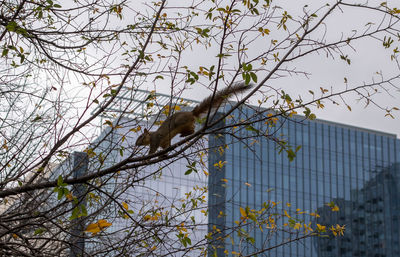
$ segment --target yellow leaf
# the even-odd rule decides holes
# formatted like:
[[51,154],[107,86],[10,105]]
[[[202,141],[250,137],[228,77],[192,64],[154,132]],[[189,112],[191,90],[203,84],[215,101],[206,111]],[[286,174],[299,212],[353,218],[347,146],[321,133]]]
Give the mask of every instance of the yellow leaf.
[[250,184],[246,182],[245,181],[245,185],[249,187],[251,187],[251,184]]
[[292,217],[286,212],[288,211],[284,210],[285,217],[286,215],[289,219],[290,218]]
[[98,221],[98,224],[101,229],[106,228],[104,227],[108,227],[112,225],[112,223],[110,223],[103,219],[102,219]]
[[219,162],[214,164],[214,167],[217,167],[221,169],[227,162],[227,161],[222,162],[221,159]]
[[89,148],[87,148],[83,151],[87,153],[89,158],[91,158],[95,156],[96,156],[96,154],[93,149]]
[[326,232],[326,226],[325,226],[318,224],[317,225],[317,230],[320,232]]
[[9,149],[7,145],[7,141],[5,140],[4,139],[4,143],[2,147],[3,148],[6,150],[8,150]]
[[99,226],[98,227],[98,223],[91,223],[93,224],[89,224],[86,229],[85,232],[93,233],[91,234],[93,235],[97,234],[101,230]]
[[332,225],[330,229],[335,237],[336,235],[337,237],[338,232],[337,232],[335,227]]
[[339,207],[333,202],[332,202],[325,204],[331,208],[331,211],[337,211],[335,212],[339,211]]
[[296,230],[299,230],[301,227],[301,223],[296,223],[294,226],[295,231]]
[[313,229],[311,227],[311,222],[309,222],[308,226],[307,224],[303,224],[304,228],[304,233],[306,234],[310,232],[313,232]]
[[112,224],[103,219],[102,219],[95,223],[93,223],[88,225],[85,231],[86,232],[92,233],[92,235],[95,235],[102,230],[107,227],[111,226]]
[[111,127],[113,127],[113,125],[112,121],[108,120],[104,120],[106,121],[103,123],[103,125],[107,125]]
[[343,236],[344,234],[345,229],[345,225],[341,226],[338,224],[337,223],[335,228],[333,225],[332,225],[330,229],[331,230],[333,235],[336,236],[338,235],[341,236],[339,235]]
[[130,131],[135,132],[137,132],[141,130],[141,126],[138,126],[138,127],[130,129]]
[[400,14],[400,9],[395,8],[394,7],[392,11],[391,9],[391,13],[394,14]]
[[308,215],[313,216],[317,218],[321,217],[320,216],[319,214],[315,213],[311,213]]
[[244,208],[240,207],[240,212],[243,217],[247,217],[247,214]]
[[71,201],[73,200],[73,196],[72,193],[68,193],[66,196],[67,199]]
[[122,205],[124,209],[129,210],[129,207],[127,203],[126,202],[122,202]]

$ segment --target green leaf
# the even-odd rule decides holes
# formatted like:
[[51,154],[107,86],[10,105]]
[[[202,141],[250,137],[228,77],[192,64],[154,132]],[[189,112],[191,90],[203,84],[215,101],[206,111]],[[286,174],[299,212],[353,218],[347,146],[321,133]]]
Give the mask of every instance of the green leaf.
[[245,84],[248,85],[249,84],[251,79],[250,74],[246,73],[248,74],[245,74]]
[[292,149],[288,149],[287,151],[286,149],[287,155],[287,156],[290,162],[293,161],[296,156],[296,154]]
[[308,119],[310,114],[311,114],[311,110],[307,107],[305,107],[305,111],[303,111],[303,112]]
[[59,186],[59,187],[63,185],[63,180],[62,175],[59,175],[58,179],[57,180],[57,186]]
[[15,31],[18,35],[19,34],[26,36],[28,35],[27,31],[23,28],[19,27],[17,27]]
[[245,129],[249,131],[256,132],[254,133],[260,134],[260,131],[252,126],[250,125],[248,125],[248,127],[247,125]]
[[58,188],[58,195],[57,199],[60,200],[61,200],[64,194],[64,190],[62,188]]
[[45,230],[43,228],[39,228],[34,231],[34,235],[38,235],[42,234]]
[[6,29],[11,32],[17,31],[16,30],[18,26],[16,22],[14,21],[9,22],[6,26]]
[[186,237],[186,241],[188,245],[189,245],[193,244],[191,243],[191,239],[188,237]]
[[257,77],[255,73],[251,72],[250,75],[252,79],[256,84],[257,82]]
[[71,216],[68,218],[71,220],[75,219],[76,217],[77,219],[80,211],[78,207],[75,207],[72,212]]
[[32,122],[36,122],[41,120],[43,118],[41,116],[37,115],[32,121]]
[[80,216],[87,216],[88,215],[87,210],[85,206],[85,205],[82,204],[81,207],[81,212]]
[[4,48],[2,52],[2,57],[7,56],[9,51],[9,49],[5,48]]
[[254,245],[255,243],[255,239],[252,237],[247,237],[247,239],[246,240],[252,244]]
[[195,161],[190,164],[185,166],[189,169],[185,172],[185,175],[189,175],[190,174],[194,171],[194,172],[198,173],[197,169],[196,168],[196,161]]
[[225,54],[221,53],[223,54],[219,54],[215,57],[222,58],[223,58],[231,56],[233,55],[229,54]]
[[20,57],[20,63],[22,64],[23,63],[25,59],[25,55],[21,54]]

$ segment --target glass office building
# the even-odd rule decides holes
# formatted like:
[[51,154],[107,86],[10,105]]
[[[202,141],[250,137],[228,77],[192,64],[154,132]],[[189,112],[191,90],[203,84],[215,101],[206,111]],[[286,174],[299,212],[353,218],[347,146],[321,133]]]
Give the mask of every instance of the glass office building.
[[[225,256],[225,252],[241,252],[246,256],[258,251],[258,256],[302,256],[306,257],[327,256],[400,256],[399,218],[400,214],[400,140],[394,135],[321,120],[309,121],[299,117],[288,120],[281,120],[276,127],[281,126],[275,135],[282,135],[293,146],[302,145],[294,160],[290,162],[284,153],[278,154],[277,144],[271,140],[255,136],[254,129],[239,129],[234,133],[224,133],[209,137],[209,147],[218,150],[210,150],[209,159],[210,174],[209,183],[209,206],[210,210],[209,229],[218,228],[226,235],[230,234],[223,244],[214,243],[217,248],[217,256]],[[236,233],[231,233],[241,216],[239,206],[260,210],[263,204],[269,200],[282,203],[281,207],[287,209],[286,203],[306,211],[319,213],[321,217],[318,223],[325,224],[346,224],[345,236],[336,238],[310,238],[266,251],[261,251],[285,240],[285,236],[278,232],[273,234],[256,230],[248,231],[255,240],[254,244],[241,241]],[[238,120],[254,115],[252,108],[244,107],[231,115]],[[339,206],[340,212],[332,212],[326,204],[333,201]],[[264,121],[254,124],[255,129],[265,130]],[[222,168],[213,165],[219,161],[226,162]],[[219,146],[224,147],[225,151],[218,151]],[[237,138],[247,138],[242,141]],[[308,221],[313,221],[311,216]]]

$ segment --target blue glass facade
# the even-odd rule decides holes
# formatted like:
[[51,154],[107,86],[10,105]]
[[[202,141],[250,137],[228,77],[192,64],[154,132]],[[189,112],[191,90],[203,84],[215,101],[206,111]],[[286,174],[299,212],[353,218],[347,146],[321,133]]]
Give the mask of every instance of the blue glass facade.
[[[235,221],[240,220],[239,206],[247,206],[252,209],[261,209],[263,203],[272,200],[276,202],[288,203],[307,212],[318,212],[321,216],[320,224],[346,224],[345,236],[333,239],[319,238],[310,238],[265,252],[261,252],[258,256],[302,256],[306,257],[325,256],[400,256],[399,218],[400,213],[400,140],[393,135],[325,121],[307,121],[298,117],[290,120],[280,121],[270,133],[277,137],[282,136],[293,146],[302,145],[296,157],[291,163],[283,153],[278,155],[277,144],[272,140],[257,136],[252,129],[238,129],[217,135],[210,135],[209,140],[210,151],[209,160],[210,173],[209,184],[209,203],[210,207],[209,230],[215,226],[231,236],[222,245],[216,245],[218,256],[225,256],[224,250],[240,252],[245,255],[276,245],[286,239],[280,234],[257,230],[249,231],[255,239],[255,244],[241,242],[236,233],[230,233]],[[232,119],[238,120],[252,116],[253,112],[248,106],[233,112]],[[340,212],[332,212],[326,204],[333,201],[339,206]],[[267,125],[260,121],[252,125],[256,130],[265,131]],[[227,162],[221,169],[213,165],[220,160]],[[224,147],[224,151],[218,151],[218,147]]]

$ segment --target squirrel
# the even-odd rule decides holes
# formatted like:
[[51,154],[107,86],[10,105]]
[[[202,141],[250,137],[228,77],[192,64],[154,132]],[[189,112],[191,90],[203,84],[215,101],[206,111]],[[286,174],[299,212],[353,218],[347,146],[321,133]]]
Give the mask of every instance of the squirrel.
[[135,144],[137,146],[150,145],[149,154],[155,153],[160,146],[164,149],[168,148],[171,144],[171,140],[178,134],[183,137],[193,134],[195,131],[195,119],[199,117],[202,114],[207,112],[211,108],[220,106],[231,94],[243,92],[251,88],[251,85],[247,85],[244,83],[239,83],[229,87],[227,87],[215,93],[215,95],[210,95],[201,102],[191,111],[184,111],[175,113],[167,118],[157,130],[153,132],[148,131],[145,127],[144,133],[139,136]]

